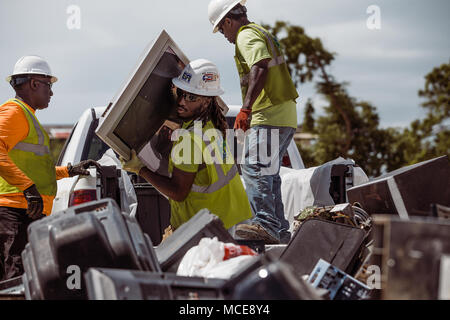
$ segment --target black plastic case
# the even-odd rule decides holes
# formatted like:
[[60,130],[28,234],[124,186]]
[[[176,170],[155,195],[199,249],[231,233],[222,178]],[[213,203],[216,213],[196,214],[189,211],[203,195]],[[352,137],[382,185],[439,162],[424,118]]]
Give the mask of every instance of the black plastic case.
[[89,300],[205,300],[222,300],[224,297],[221,290],[226,280],[216,279],[209,279],[197,277],[190,277],[178,276],[172,273],[161,273],[127,270],[90,268],[85,274],[85,279]]
[[236,285],[232,295],[232,300],[321,300],[315,289],[302,279],[297,277],[289,265],[280,261],[277,261],[261,267],[248,274],[248,276],[244,278]]
[[27,299],[81,299],[86,297],[83,282],[80,289],[68,289],[67,281],[74,274],[68,271],[69,266],[78,267],[81,273],[85,271],[90,267],[108,267],[161,272],[150,238],[140,230],[137,220],[123,214],[113,199],[104,199],[99,201],[91,202],[68,209],[32,223],[28,229],[29,242],[22,253],[22,257],[25,271],[23,279]]
[[219,241],[227,243],[237,243],[230,234],[224,227],[222,222],[219,217],[210,213],[207,209],[203,209],[188,221],[175,230],[173,234],[163,241],[155,250],[160,264],[163,271],[173,272],[176,273],[178,266],[186,252],[192,247],[197,245],[202,238],[206,237],[210,238],[217,237]]
[[322,258],[338,268],[351,275],[355,274],[362,262],[358,259],[364,248],[365,241],[368,235],[366,231],[349,225],[315,218],[304,221],[292,238],[289,244],[281,255],[280,260],[291,265],[299,276],[310,274],[318,260]]

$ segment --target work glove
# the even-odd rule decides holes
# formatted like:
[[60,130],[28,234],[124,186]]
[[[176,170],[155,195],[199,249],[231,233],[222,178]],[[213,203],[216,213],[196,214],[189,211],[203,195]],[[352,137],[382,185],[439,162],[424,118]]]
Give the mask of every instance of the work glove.
[[45,215],[42,214],[43,210],[43,200],[38,190],[37,189],[35,184],[32,185],[32,186],[23,191],[23,193],[26,199],[27,203],[27,209],[26,213],[32,220],[36,220],[41,218]]
[[89,170],[87,170],[89,167],[94,166],[99,170],[101,171],[101,165],[96,162],[96,161],[90,159],[88,160],[84,160],[77,164],[72,166],[71,162],[67,165],[69,177],[72,177],[78,175],[90,175],[90,174]]
[[171,225],[169,225],[164,231],[163,237],[161,241],[162,242],[164,241],[173,234],[174,231]]
[[123,157],[120,157],[120,161],[124,170],[135,173],[139,175],[140,170],[145,166],[137,156],[135,150],[131,149],[131,156],[130,160],[126,161]]
[[244,132],[248,130],[250,126],[250,121],[249,117],[252,111],[251,109],[245,109],[241,108],[240,111],[237,116],[235,121],[234,128],[235,130],[240,129],[242,129]]

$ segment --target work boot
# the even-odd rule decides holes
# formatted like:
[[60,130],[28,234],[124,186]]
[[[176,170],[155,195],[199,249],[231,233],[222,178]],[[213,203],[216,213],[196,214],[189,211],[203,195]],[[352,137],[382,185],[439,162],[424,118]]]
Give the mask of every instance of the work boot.
[[236,226],[236,236],[237,236],[242,239],[249,240],[263,240],[265,244],[280,244],[280,241],[268,233],[263,227],[258,224],[251,224],[253,225],[245,224],[240,224]]

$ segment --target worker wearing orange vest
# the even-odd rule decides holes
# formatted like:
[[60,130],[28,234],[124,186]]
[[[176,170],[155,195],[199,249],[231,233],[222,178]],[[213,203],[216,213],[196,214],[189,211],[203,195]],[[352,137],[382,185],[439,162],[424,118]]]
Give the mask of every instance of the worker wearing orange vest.
[[92,165],[99,166],[94,160],[87,160],[73,166],[70,164],[66,167],[55,167],[50,152],[49,137],[35,116],[35,110],[47,108],[53,93],[51,87],[58,79],[52,75],[49,65],[39,56],[25,56],[17,61],[12,75],[6,78],[16,92],[16,97],[7,101],[0,106],[0,281],[20,275],[23,271],[21,259],[21,253],[27,242],[27,228],[30,223],[51,213],[53,202],[57,189],[56,180],[77,175],[89,175],[88,167]]

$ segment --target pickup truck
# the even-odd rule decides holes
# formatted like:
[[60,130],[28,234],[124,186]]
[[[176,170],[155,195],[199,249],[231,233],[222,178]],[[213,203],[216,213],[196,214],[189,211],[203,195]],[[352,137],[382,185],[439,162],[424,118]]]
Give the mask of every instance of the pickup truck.
[[[165,228],[169,225],[170,215],[170,207],[167,199],[156,191],[156,189],[140,177],[120,169],[120,163],[117,174],[119,195],[122,199],[122,211],[130,213],[130,209],[124,205],[123,199],[133,197],[132,192],[124,187],[125,182],[131,181],[137,201],[136,217],[142,228],[150,237],[155,245],[160,243]],[[75,125],[60,154],[57,165],[66,166],[69,162],[73,164],[86,159],[100,160],[110,148],[95,134],[100,118],[105,111],[105,107],[96,107],[85,110]],[[53,212],[64,210],[70,206],[102,198],[102,188],[104,188],[94,169],[91,176],[85,177],[79,176],[58,180],[58,191],[54,201]],[[296,170],[305,168],[303,162],[293,139],[283,160],[283,166]],[[232,128],[240,106],[230,106],[226,116],[228,125]]]

